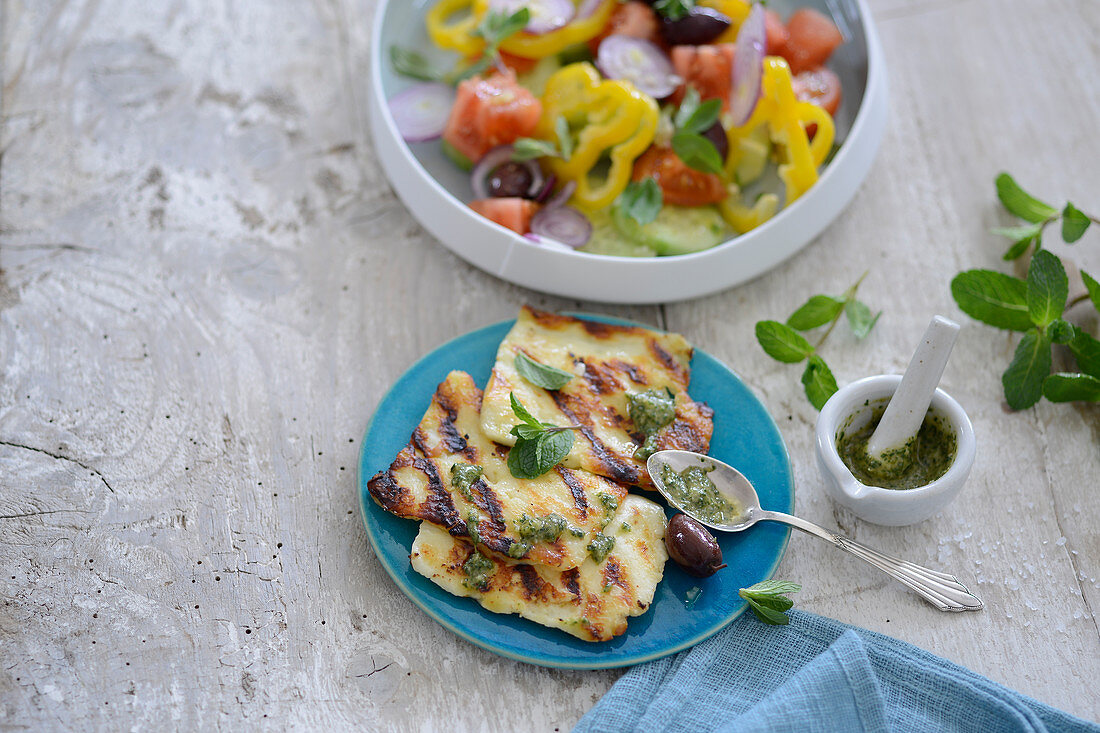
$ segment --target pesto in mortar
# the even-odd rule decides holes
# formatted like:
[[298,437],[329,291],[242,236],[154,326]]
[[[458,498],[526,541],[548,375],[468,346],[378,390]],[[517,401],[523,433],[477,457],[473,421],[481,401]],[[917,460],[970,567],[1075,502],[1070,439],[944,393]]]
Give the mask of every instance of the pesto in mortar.
[[926,416],[916,436],[905,446],[896,450],[909,452],[909,462],[897,470],[886,472],[877,460],[871,458],[867,452],[867,445],[885,410],[885,404],[873,409],[872,418],[865,426],[853,432],[842,430],[837,437],[837,449],[842,460],[860,482],[866,485],[897,490],[917,488],[928,484],[942,477],[954,461],[957,446],[956,437],[946,420],[930,411]]

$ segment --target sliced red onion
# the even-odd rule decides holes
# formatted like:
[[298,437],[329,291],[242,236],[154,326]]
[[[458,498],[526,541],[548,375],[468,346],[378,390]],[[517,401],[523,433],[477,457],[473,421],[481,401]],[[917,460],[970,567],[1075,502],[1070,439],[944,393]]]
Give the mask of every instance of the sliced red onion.
[[415,85],[397,94],[388,101],[389,108],[399,132],[407,142],[423,142],[440,137],[445,129],[455,98],[455,91],[450,85],[434,82],[423,82]]
[[760,98],[762,91],[763,62],[766,44],[766,31],[765,12],[762,4],[754,4],[748,16],[739,28],[736,40],[732,74],[733,83],[730,99],[730,111],[733,126],[743,126],[750,118]]
[[603,4],[604,0],[583,0],[578,7],[576,13],[576,19],[584,19],[589,17],[595,13],[600,7]]
[[530,18],[524,30],[529,33],[538,35],[551,32],[568,24],[575,16],[575,5],[569,0],[490,0],[489,5],[490,10],[511,15],[522,8],[526,7],[530,14]]
[[657,99],[661,99],[670,95],[682,81],[675,73],[669,58],[657,45],[647,40],[619,34],[607,36],[600,44],[597,56],[597,65],[604,75],[612,79],[630,81],[639,90]]
[[574,248],[580,247],[587,243],[592,234],[593,228],[591,223],[586,216],[576,209],[568,206],[560,206],[552,208],[545,207],[535,214],[531,221],[531,232],[542,237],[551,239]]
[[577,186],[576,181],[570,180],[565,183],[560,191],[558,192],[544,204],[544,209],[551,209],[563,206],[571,197]]
[[513,161],[514,146],[510,145],[502,145],[488,151],[477,163],[471,171],[471,185],[476,199],[488,198],[494,195],[490,192],[488,182],[491,175],[495,169],[504,164],[513,162],[527,169],[531,177],[531,182],[526,192],[511,192],[510,195],[521,195],[525,198],[533,198],[540,194],[545,185],[542,171],[538,164],[533,160],[518,162]]
[[556,175],[550,174],[546,179],[540,191],[534,196],[534,200],[538,203],[544,203],[550,196],[557,181]]

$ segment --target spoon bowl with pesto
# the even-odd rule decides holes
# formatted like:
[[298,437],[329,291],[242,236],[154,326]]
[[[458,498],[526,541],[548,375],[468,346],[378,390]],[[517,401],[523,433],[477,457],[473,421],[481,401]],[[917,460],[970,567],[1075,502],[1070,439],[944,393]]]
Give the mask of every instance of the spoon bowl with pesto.
[[741,532],[761,521],[781,522],[825,540],[873,565],[905,585],[940,610],[947,611],[980,610],[984,605],[954,575],[929,569],[910,562],[894,558],[853,540],[794,516],[761,508],[758,496],[751,482],[740,472],[722,461],[694,452],[675,450],[665,450],[654,453],[647,461],[647,467],[657,489],[675,507],[711,529],[727,532]]

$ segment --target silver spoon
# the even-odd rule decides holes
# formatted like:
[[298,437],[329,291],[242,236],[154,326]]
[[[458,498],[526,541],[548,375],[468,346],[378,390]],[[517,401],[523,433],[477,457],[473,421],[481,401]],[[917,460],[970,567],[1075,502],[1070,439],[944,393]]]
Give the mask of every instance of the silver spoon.
[[[982,610],[983,602],[975,596],[953,575],[932,570],[910,562],[894,558],[853,540],[791,515],[762,509],[755,489],[745,476],[730,466],[711,457],[688,451],[665,450],[654,453],[647,461],[647,467],[656,487],[673,506],[710,528],[722,531],[739,532],[747,529],[759,521],[775,521],[784,523],[825,540],[873,565],[907,586],[942,611]],[[741,512],[727,524],[717,524],[706,520],[687,508],[667,491],[661,478],[663,465],[678,473],[691,466],[698,466],[709,472],[708,476],[722,496]]]

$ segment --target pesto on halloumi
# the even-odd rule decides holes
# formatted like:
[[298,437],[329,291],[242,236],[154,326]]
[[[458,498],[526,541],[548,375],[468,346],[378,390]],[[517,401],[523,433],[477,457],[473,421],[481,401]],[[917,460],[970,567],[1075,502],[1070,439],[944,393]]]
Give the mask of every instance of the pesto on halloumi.
[[665,514],[657,504],[633,494],[622,502],[601,535],[609,546],[598,563],[591,555],[576,568],[556,569],[505,558],[475,554],[475,547],[465,539],[454,537],[433,524],[424,521],[411,549],[410,559],[414,570],[454,595],[475,598],[485,609],[499,613],[513,613],[543,625],[560,629],[585,641],[606,641],[626,631],[628,618],[648,611],[668,557],[663,541],[666,524]]
[[[653,440],[654,450],[679,449],[707,453],[713,428],[712,411],[706,404],[693,401],[688,394],[692,348],[682,336],[638,327],[613,325],[543,312],[523,306],[515,324],[500,345],[481,409],[481,429],[489,439],[512,446],[517,439],[510,432],[519,421],[513,413],[509,396],[513,394],[539,421],[560,426],[575,426],[573,448],[562,464],[572,469],[583,469],[625,484],[653,488],[644,460],[634,454],[647,437],[630,417],[628,396],[652,390],[669,390],[674,398],[675,414],[671,422],[658,430]],[[523,379],[515,368],[515,358],[521,351],[536,362],[577,375],[558,391],[545,390]]]
[[[515,479],[507,467],[508,447],[493,443],[480,429],[481,392],[467,373],[454,371],[438,387],[425,414],[409,442],[389,467],[368,481],[368,492],[381,507],[398,516],[430,522],[455,537],[466,537],[491,554],[552,568],[569,569],[581,565],[588,555],[587,544],[605,527],[626,496],[626,488],[595,474],[559,466],[534,479]],[[459,472],[472,470],[469,482],[453,481],[452,468],[458,464]]]

